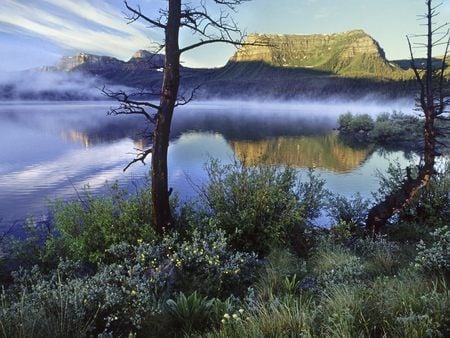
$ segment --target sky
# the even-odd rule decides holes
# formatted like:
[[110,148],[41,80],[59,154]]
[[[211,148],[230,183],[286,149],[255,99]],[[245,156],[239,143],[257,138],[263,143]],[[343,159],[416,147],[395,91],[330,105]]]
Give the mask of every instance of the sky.
[[[144,22],[129,23],[126,19],[127,11],[122,0],[0,0],[0,71],[14,71],[55,64],[61,56],[73,55],[80,52],[112,56],[126,61],[139,49],[154,49],[155,44],[162,41],[162,33],[156,28],[150,27]],[[354,29],[363,29],[379,42],[389,60],[408,58],[409,54],[405,35],[421,33],[425,29],[416,16],[425,12],[425,0],[253,0],[242,4],[232,16],[242,29],[248,33],[297,34],[323,34],[348,31]],[[236,50],[233,46],[215,44],[187,53],[182,57],[184,65],[194,67],[216,67],[224,65]],[[129,0],[130,5],[139,5],[143,13],[150,17],[158,16],[158,8],[167,4],[166,0]],[[450,0],[443,0],[439,22],[450,21]],[[196,37],[184,32],[181,36],[181,45],[193,42]],[[214,1],[204,0],[208,6]],[[191,4],[199,0],[188,0]]]

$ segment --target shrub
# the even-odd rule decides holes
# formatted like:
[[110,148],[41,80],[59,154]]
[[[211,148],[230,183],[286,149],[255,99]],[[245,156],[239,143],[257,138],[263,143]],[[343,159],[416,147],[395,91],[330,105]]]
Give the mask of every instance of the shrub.
[[400,266],[401,260],[401,255],[399,243],[388,240],[386,236],[379,236],[373,240],[371,239],[361,238],[356,241],[354,245],[355,251],[360,255],[365,258],[365,271],[368,276],[391,275],[397,272]]
[[217,222],[217,226],[224,229],[234,249],[265,255],[274,247],[282,245],[286,242],[289,230],[303,226],[309,218],[317,214],[321,204],[323,182],[311,174],[309,183],[297,184],[296,172],[292,168],[278,169],[264,165],[249,167],[236,161],[232,164],[222,165],[216,161],[211,161],[205,166],[211,183],[201,188],[201,198],[210,211],[211,215]]
[[450,332],[450,323],[448,319],[450,314],[450,294],[446,285],[441,282],[431,282],[426,278],[412,271],[402,270],[398,276],[377,278],[373,284],[368,287],[363,295],[365,309],[371,309],[364,313],[366,320],[372,329],[373,335],[377,336],[382,335],[396,337],[446,337]]
[[69,280],[64,274],[63,269],[59,269],[49,277],[44,276],[38,269],[34,269],[26,271],[21,270],[15,273],[15,282],[12,289],[7,290],[3,289],[1,296],[0,327],[0,336],[5,337],[73,337],[87,336],[95,330],[95,322],[98,317],[100,305],[94,302],[86,302],[84,297],[85,289],[84,280],[80,279]]
[[[395,142],[412,142],[412,143],[421,137],[423,130],[423,125],[419,119],[415,116],[403,114],[403,113],[394,111],[392,114],[385,113],[378,116],[374,125],[374,127],[369,136],[372,140],[378,143],[383,144]],[[411,144],[411,149],[415,144]]]
[[338,121],[339,130],[342,132],[349,132],[352,130],[351,126],[354,118],[352,113],[350,112],[348,112],[339,116]]
[[359,282],[363,275],[364,269],[361,259],[350,251],[350,249],[344,247],[333,243],[327,239],[323,239],[316,249],[314,254],[311,259],[313,270],[317,275],[319,285],[326,288],[336,284],[346,284],[351,285]]
[[337,285],[330,285],[321,297],[321,301],[319,305],[319,314],[320,318],[317,322],[321,323],[316,327],[316,336],[327,337],[358,337],[369,336],[364,316],[364,300],[361,296],[362,288],[356,285],[335,284]]
[[267,258],[263,267],[259,272],[258,281],[255,286],[259,296],[262,300],[267,300],[286,293],[291,294],[297,292],[298,283],[306,274],[306,265],[304,260],[300,259],[286,249],[272,251]]
[[417,249],[416,266],[426,271],[437,273],[443,273],[450,277],[450,230],[448,226],[444,226],[436,229],[431,233],[431,242],[427,245],[422,239],[417,245]]
[[177,234],[171,235],[163,240],[163,246],[165,241],[169,241],[170,245],[166,245],[167,249],[167,256],[174,266],[176,273],[176,288],[185,292],[192,293],[197,290],[200,294],[212,297],[219,296],[227,296],[231,294],[240,294],[253,280],[257,263],[255,254],[237,251],[231,247],[225,231],[216,227],[213,222],[208,226],[202,227],[198,226],[187,232],[188,236],[182,237]]
[[371,131],[374,127],[374,122],[371,116],[367,114],[362,114],[360,115],[356,115],[353,120],[351,124],[351,127],[352,131],[357,132],[364,131],[362,132],[367,132]]
[[[403,221],[407,223],[406,228],[413,228],[414,224],[420,225],[418,236],[419,238],[424,235],[423,231],[426,227],[433,228],[445,225],[450,215],[450,197],[449,193],[450,189],[450,163],[444,162],[439,171],[434,174],[428,185],[421,189],[418,193],[396,218],[395,221]],[[406,170],[401,167],[399,163],[391,163],[384,174],[378,173],[380,187],[374,195],[375,200],[379,201],[383,200],[385,196],[389,195],[393,192],[398,191],[406,175]],[[416,167],[410,167],[411,174],[413,178],[416,173]],[[403,235],[411,237],[411,233],[403,233]],[[396,225],[402,226],[401,223]]]
[[328,215],[334,220],[336,224],[345,223],[353,227],[364,226],[369,207],[369,200],[363,199],[361,195],[358,193],[350,198],[338,195],[332,195],[327,203]]
[[151,202],[149,189],[144,188],[137,193],[131,196],[118,188],[117,183],[111,187],[109,195],[94,197],[87,187],[77,200],[68,202],[58,201],[53,205],[54,219],[54,225],[57,233],[55,237],[46,243],[50,255],[65,256],[70,259],[86,261],[96,263],[105,258],[105,251],[114,244],[125,242],[130,243],[135,242],[138,237],[148,241],[154,238],[154,232],[151,225]]
[[370,131],[374,128],[374,122],[371,116],[367,114],[360,114],[354,115],[348,111],[347,113],[339,116],[338,120],[339,130],[344,133],[351,133],[356,134],[354,133],[364,132],[366,133]]
[[180,336],[180,334],[185,334],[201,333],[207,330],[218,327],[226,314],[241,313],[233,310],[235,306],[233,299],[229,298],[224,301],[214,298],[210,299],[201,296],[196,292],[187,296],[180,291],[174,298],[168,299],[163,307],[160,315],[148,322],[149,330],[157,331],[154,336],[163,336],[167,337],[176,336]]

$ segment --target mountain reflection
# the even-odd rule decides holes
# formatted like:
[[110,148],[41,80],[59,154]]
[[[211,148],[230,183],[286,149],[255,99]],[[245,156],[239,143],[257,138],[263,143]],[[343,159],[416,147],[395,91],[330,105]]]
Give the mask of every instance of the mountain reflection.
[[256,141],[242,141],[238,140],[228,141],[231,147],[238,158],[249,164],[263,163],[276,165],[280,164],[303,168],[308,167],[316,167],[335,172],[348,172],[353,170],[360,166],[368,157],[372,150],[371,147],[355,149],[345,144],[339,139],[337,134],[334,133],[323,136],[279,137]]

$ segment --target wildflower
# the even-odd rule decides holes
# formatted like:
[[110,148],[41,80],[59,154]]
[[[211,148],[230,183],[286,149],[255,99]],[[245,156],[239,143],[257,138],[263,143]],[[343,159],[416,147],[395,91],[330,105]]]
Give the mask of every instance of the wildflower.
[[136,291],[134,290],[132,290],[131,293],[132,296],[135,296],[136,295]]
[[229,314],[227,313],[225,313],[223,317],[225,318],[223,319],[229,320],[231,318]]
[[245,313],[244,312],[244,309],[241,308],[237,311],[241,314]]
[[143,242],[143,239],[137,239],[137,243],[140,244]]
[[232,315],[233,319],[238,319],[239,317],[236,313]]
[[222,318],[221,323],[225,324],[226,320],[224,318],[223,320]]

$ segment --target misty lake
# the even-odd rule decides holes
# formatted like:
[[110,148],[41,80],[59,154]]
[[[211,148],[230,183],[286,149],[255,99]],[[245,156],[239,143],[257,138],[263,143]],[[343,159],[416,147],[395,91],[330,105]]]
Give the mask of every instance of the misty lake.
[[[377,189],[378,181],[375,175],[377,170],[385,171],[391,160],[398,160],[404,165],[409,162],[402,151],[388,152],[371,147],[353,148],[341,142],[334,131],[338,115],[348,111],[375,114],[395,110],[410,111],[413,107],[404,102],[388,102],[381,106],[370,102],[342,103],[267,103],[214,101],[210,102],[194,102],[177,110],[175,114],[169,151],[169,174],[170,184],[183,201],[196,196],[194,185],[200,185],[208,181],[203,167],[208,158],[216,158],[225,163],[238,159],[245,159],[249,163],[263,162],[275,165],[289,165],[296,168],[302,178],[309,167],[314,167],[326,182],[326,188],[349,197],[357,192],[367,197]],[[137,163],[124,173],[122,169],[133,159],[133,149],[145,147],[145,135],[149,127],[139,117],[123,116],[107,116],[107,111],[115,102],[0,102],[0,233],[4,232],[14,222],[33,215],[36,220],[45,219],[50,201],[56,198],[70,199],[76,197],[78,191],[88,184],[94,192],[100,193],[105,188],[105,182],[118,182],[121,187],[132,189],[144,183],[150,166]]]

